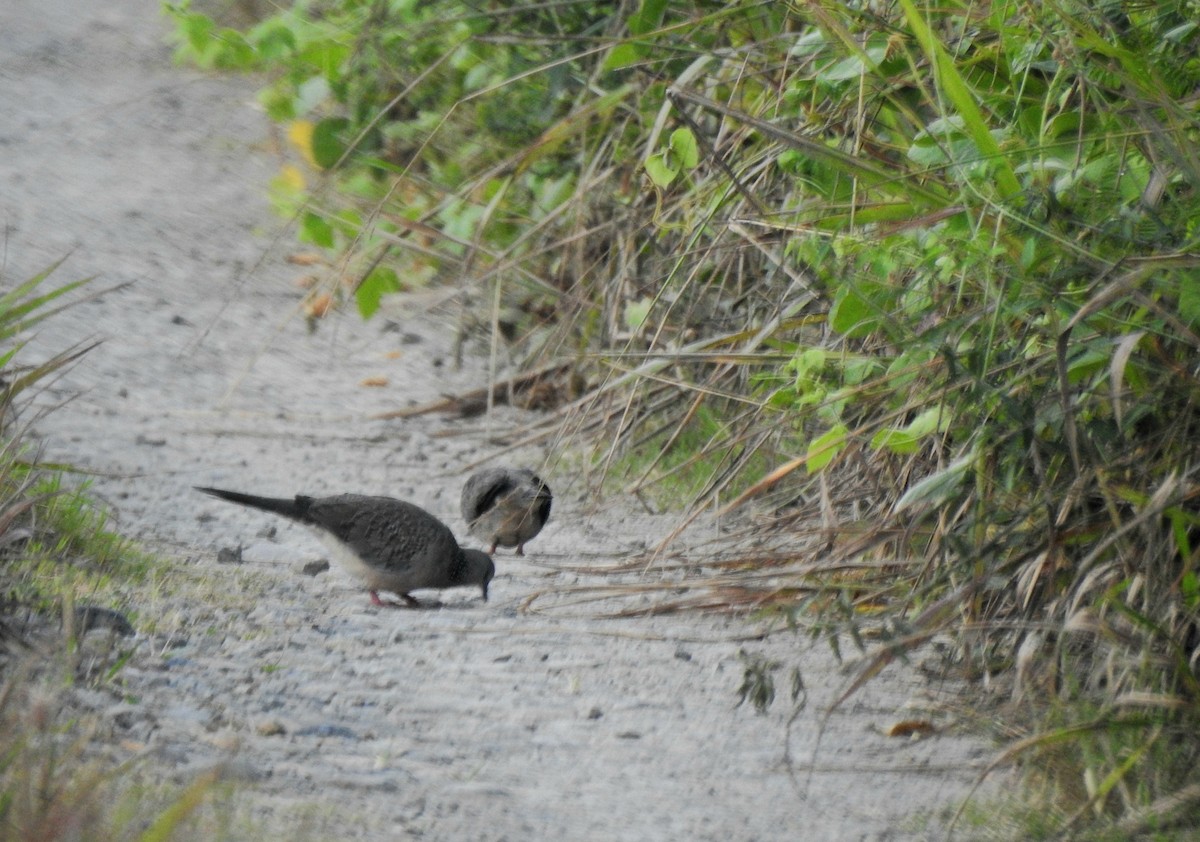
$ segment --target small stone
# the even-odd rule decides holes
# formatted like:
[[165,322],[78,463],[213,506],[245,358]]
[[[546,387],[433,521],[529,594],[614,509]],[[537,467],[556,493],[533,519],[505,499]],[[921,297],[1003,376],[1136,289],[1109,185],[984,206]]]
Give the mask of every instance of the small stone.
[[134,627],[123,614],[117,611],[97,606],[77,606],[75,610],[76,629],[79,634],[85,634],[92,629],[107,629],[120,636],[131,636],[135,634]]
[[310,726],[297,730],[295,736],[302,737],[339,738],[357,740],[358,738],[354,731],[344,726],[327,724],[319,724],[321,725]]
[[311,576],[315,576],[325,572],[330,568],[329,562],[323,558],[318,560],[308,561],[301,566],[300,571],[303,575]]
[[218,550],[217,555],[217,562],[220,564],[239,564],[243,563],[243,548],[240,544],[236,549],[228,547],[224,547]]
[[603,717],[603,713],[600,708],[596,707],[592,707],[587,716],[588,720],[597,720]]
[[286,735],[286,728],[278,719],[268,719],[258,723],[256,730],[259,735],[264,737]]

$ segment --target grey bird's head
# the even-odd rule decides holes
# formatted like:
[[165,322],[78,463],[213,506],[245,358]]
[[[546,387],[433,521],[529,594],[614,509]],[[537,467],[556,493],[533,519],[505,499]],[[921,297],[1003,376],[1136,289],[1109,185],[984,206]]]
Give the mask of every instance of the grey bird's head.
[[464,549],[462,554],[465,565],[465,574],[463,578],[463,583],[480,583],[482,596],[484,601],[488,600],[488,587],[495,574],[495,566],[490,556],[480,550]]

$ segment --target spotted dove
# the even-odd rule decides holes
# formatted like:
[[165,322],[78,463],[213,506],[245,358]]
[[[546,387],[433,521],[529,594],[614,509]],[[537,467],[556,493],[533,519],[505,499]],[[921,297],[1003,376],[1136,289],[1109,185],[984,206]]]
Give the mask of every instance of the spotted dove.
[[524,544],[537,535],[549,518],[552,500],[550,487],[529,469],[501,468],[484,469],[471,476],[465,484],[461,499],[461,511],[471,534],[482,541],[490,544],[490,553],[495,553],[497,546],[516,547],[516,555],[524,555]]
[[317,498],[299,495],[293,499],[264,497],[207,487],[196,487],[199,491],[230,502],[274,513],[315,528],[317,535],[340,563],[367,585],[372,604],[394,606],[398,603],[381,601],[377,591],[386,590],[399,595],[408,606],[420,605],[409,593],[417,589],[479,585],[486,602],[489,583],[494,575],[494,564],[489,556],[477,550],[461,549],[450,529],[438,519],[414,504],[386,497],[349,494]]

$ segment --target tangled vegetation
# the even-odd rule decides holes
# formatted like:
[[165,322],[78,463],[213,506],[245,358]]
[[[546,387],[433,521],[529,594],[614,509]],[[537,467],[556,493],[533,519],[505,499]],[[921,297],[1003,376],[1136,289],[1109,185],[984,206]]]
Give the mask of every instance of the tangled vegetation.
[[474,4],[455,0],[328,0],[298,3],[242,32],[175,6],[181,56],[208,67],[266,70],[265,105],[309,158],[280,176],[274,196],[306,241],[330,252],[329,299],[350,298],[370,317],[387,294],[439,282],[457,285],[466,304],[462,333],[504,346],[522,369],[546,375],[524,397],[580,431],[599,432],[597,461],[635,490],[669,481],[699,511],[755,506],[776,516],[782,534],[819,535],[760,560],[782,572],[803,562],[798,587],[757,595],[756,604],[855,633],[868,625],[890,643],[860,676],[864,680],[896,654],[948,633],[964,666],[1012,686],[1013,756],[1048,770],[1046,833],[1109,822],[1122,835],[1190,827],[1200,821],[1200,624],[1198,440],[1200,387],[1200,2],[1162,2],[762,2]]

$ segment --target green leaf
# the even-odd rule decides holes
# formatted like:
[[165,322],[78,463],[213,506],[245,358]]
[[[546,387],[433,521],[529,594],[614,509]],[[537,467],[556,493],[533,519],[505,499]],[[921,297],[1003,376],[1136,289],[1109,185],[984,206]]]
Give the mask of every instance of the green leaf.
[[1073,385],[1079,384],[1096,373],[1107,368],[1111,358],[1107,348],[1086,349],[1068,361],[1068,381]]
[[808,448],[806,458],[807,471],[811,474],[819,472],[835,459],[845,447],[848,428],[840,422],[820,436],[812,440]]
[[699,159],[698,145],[695,137],[689,129],[681,128],[674,131],[671,135],[666,148],[650,156],[644,163],[648,175],[657,186],[664,188],[674,181],[674,180],[684,168],[691,169],[697,166]]
[[865,57],[857,54],[846,57],[820,70],[816,75],[817,80],[823,82],[838,82],[858,78],[865,73],[873,71],[885,58],[887,50],[887,45],[878,45],[867,48]]
[[302,215],[299,233],[299,240],[330,249],[334,246],[334,229],[325,218],[311,211],[307,211]]
[[826,364],[827,355],[824,349],[817,347],[807,347],[795,354],[787,363],[787,367],[795,372],[797,381],[811,379],[812,373],[820,373]]
[[1180,273],[1180,289],[1178,301],[1178,308],[1180,316],[1193,327],[1200,327],[1200,273]]
[[921,413],[902,429],[889,429],[881,430],[872,438],[871,445],[876,450],[887,449],[896,454],[905,455],[913,453],[919,449],[921,440],[938,431],[948,420],[944,409],[934,407]]
[[844,286],[839,291],[829,312],[828,319],[831,329],[848,338],[861,338],[866,336],[879,325],[878,310],[859,291],[856,287]]
[[844,361],[842,368],[843,383],[848,386],[856,386],[881,371],[882,365],[878,360],[867,357],[852,357]]
[[346,152],[347,146],[343,139],[345,132],[350,128],[350,120],[340,117],[331,117],[320,120],[314,127],[311,140],[313,160],[324,169],[331,169],[340,161]]
[[643,297],[635,301],[626,302],[624,316],[625,326],[630,332],[635,333],[640,329],[648,317],[654,301],[651,297]]
[[646,46],[629,42],[623,42],[616,45],[610,52],[604,63],[604,70],[615,70],[624,68],[637,63],[646,55]]
[[929,365],[935,357],[935,352],[927,347],[914,345],[903,352],[890,364],[885,375],[891,387],[897,389],[903,389],[915,380]]
[[268,20],[260,27],[255,29],[250,36],[261,58],[268,61],[284,61],[296,48],[296,38],[291,29],[277,20]]
[[919,442],[909,432],[899,429],[886,429],[878,431],[872,438],[870,443],[872,448],[876,450],[886,449],[896,454],[905,455],[916,452],[919,448]]
[[216,28],[215,22],[204,14],[198,13],[189,13],[179,18],[179,28],[183,33],[189,45],[197,54],[202,55],[209,43]]
[[698,145],[694,135],[688,128],[680,128],[673,132],[670,139],[669,149],[681,167],[689,170],[695,168],[699,161]]
[[359,285],[355,293],[356,302],[360,313],[363,319],[368,319],[378,311],[382,299],[385,295],[397,292],[401,289],[399,277],[393,269],[386,267],[376,267]]
[[667,5],[666,0],[643,0],[641,7],[638,12],[629,19],[628,26],[630,33],[640,35],[653,31],[661,25]]
[[936,507],[945,503],[953,498],[975,462],[976,456],[975,451],[970,451],[952,462],[940,471],[930,475],[911,486],[895,505],[894,512],[899,512],[919,504]]
[[649,177],[658,187],[663,188],[668,187],[678,174],[679,168],[668,165],[668,151],[662,151],[652,155],[643,163]]

